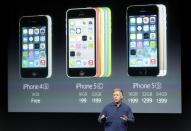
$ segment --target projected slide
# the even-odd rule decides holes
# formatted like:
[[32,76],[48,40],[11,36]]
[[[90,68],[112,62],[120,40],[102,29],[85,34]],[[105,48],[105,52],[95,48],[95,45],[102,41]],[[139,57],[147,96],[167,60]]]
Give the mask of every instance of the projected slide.
[[105,105],[113,101],[112,94],[114,88],[121,88],[124,92],[124,102],[130,106],[134,113],[181,113],[181,55],[180,26],[178,22],[178,18],[174,12],[174,8],[169,5],[159,4],[134,6],[138,4],[131,5],[127,2],[116,4],[112,2],[99,7],[92,3],[87,7],[78,2],[78,8],[72,6],[72,3],[66,3],[64,7],[57,5],[46,5],[43,10],[40,6],[35,11],[29,6],[27,10],[17,7],[10,10],[10,17],[8,51],[8,112],[62,112],[87,113],[85,112],[97,113],[101,111]]

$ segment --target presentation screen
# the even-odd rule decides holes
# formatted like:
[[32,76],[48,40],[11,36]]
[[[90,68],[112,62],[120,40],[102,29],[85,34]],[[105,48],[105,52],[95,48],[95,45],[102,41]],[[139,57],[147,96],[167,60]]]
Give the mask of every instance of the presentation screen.
[[[10,9],[8,49],[8,112],[25,112],[78,113],[96,113],[101,112],[105,105],[113,101],[112,93],[114,88],[121,88],[124,93],[124,97],[123,102],[129,105],[132,109],[134,113],[181,113],[181,47],[179,18],[177,9],[178,7],[176,3],[162,3],[164,6],[153,4],[153,8],[147,13],[138,13],[141,9],[138,3],[129,3],[126,1],[116,4],[112,2],[106,2],[102,5],[96,5],[90,2],[89,6],[78,1],[74,7],[72,2],[65,3],[65,5],[46,5],[34,7],[30,6],[24,7],[16,7]],[[145,4],[143,6],[146,11],[150,7]]]

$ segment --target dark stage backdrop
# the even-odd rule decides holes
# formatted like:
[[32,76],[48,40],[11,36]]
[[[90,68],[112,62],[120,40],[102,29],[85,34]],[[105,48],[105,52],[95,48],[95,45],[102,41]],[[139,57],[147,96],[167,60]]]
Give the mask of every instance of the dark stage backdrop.
[[[7,82],[8,75],[8,71],[7,73],[8,65],[3,63],[3,70],[1,75],[3,76],[1,80],[0,97],[0,112],[1,110],[0,117],[0,130],[5,131],[19,130],[22,131],[45,131],[43,130],[50,131],[54,130],[65,131],[77,131],[75,130],[84,131],[99,131],[103,130],[103,126],[99,125],[97,121],[98,113],[7,113],[7,94],[8,80]],[[182,114],[158,114],[136,113],[135,115],[136,119],[136,123],[129,125],[129,130],[132,131],[148,130],[149,131],[167,131],[171,130],[176,131],[190,131],[191,127],[190,120],[191,122],[191,113],[190,115],[191,106],[189,88],[189,80],[186,74],[191,70],[188,70],[190,66],[187,62],[188,56],[187,57],[188,45],[186,39],[189,39],[185,33],[185,36],[181,35],[182,64]],[[170,4],[171,9],[176,13],[176,16],[180,18],[180,13],[187,13],[180,10],[180,4],[176,1],[168,2],[161,2],[169,5]],[[182,21],[178,21],[179,25],[175,25],[180,29],[180,34],[188,27]],[[4,49],[1,53],[3,60],[7,64],[7,58],[6,54],[8,53],[6,49],[7,48],[6,44],[3,44]],[[97,2],[92,1],[92,3],[97,4],[98,6],[102,5],[106,5],[111,2]],[[87,2],[77,1],[79,2],[72,2],[74,7],[78,5],[77,3],[83,2],[81,3],[88,6]],[[137,1],[138,4],[145,4],[145,2],[141,1]],[[47,6],[53,5],[56,3],[47,3]],[[65,5],[57,3],[60,7],[60,8]],[[129,1],[129,3],[133,3],[136,1]],[[119,1],[115,3],[117,7]],[[21,6],[19,8],[25,8],[27,7]],[[160,3],[160,1],[155,1],[156,3]],[[153,1],[147,1],[149,3]],[[181,19],[182,17],[185,15],[181,15]],[[40,9],[40,3],[39,7]],[[34,9],[35,12],[35,6]]]

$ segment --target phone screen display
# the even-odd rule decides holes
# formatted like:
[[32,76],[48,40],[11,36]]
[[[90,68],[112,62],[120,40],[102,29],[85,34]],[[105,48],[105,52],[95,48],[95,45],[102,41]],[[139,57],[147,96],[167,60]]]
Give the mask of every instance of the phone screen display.
[[47,54],[46,50],[47,46],[47,37],[46,39],[47,31],[46,26],[40,26],[36,27],[22,27],[21,43],[22,45],[21,53],[22,57],[22,68],[46,68],[47,66]]
[[69,19],[69,43],[68,47],[69,53],[69,68],[95,68],[95,28],[94,29],[95,25],[94,18],[92,17],[88,18],[75,18]]
[[158,51],[158,40],[157,36],[158,36],[157,30],[158,28],[157,19],[157,15],[130,15],[129,18],[128,30],[129,38],[128,36],[129,42],[128,41],[129,47],[129,67],[157,67],[158,63],[158,55],[157,57]]

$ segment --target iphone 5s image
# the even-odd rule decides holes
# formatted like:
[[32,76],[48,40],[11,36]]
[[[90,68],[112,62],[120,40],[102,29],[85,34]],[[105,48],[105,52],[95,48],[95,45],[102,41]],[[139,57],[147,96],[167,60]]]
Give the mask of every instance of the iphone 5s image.
[[160,63],[159,58],[159,9],[157,5],[134,5],[127,8],[127,17],[126,15],[127,21],[127,28],[126,26],[127,32],[127,52],[128,70],[128,74],[131,76],[156,76],[159,74],[160,66],[159,68]]

